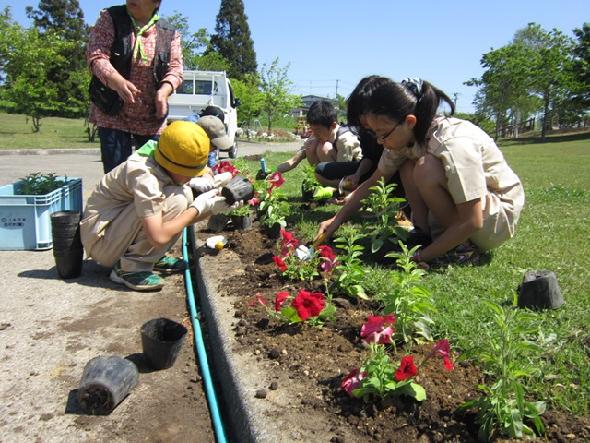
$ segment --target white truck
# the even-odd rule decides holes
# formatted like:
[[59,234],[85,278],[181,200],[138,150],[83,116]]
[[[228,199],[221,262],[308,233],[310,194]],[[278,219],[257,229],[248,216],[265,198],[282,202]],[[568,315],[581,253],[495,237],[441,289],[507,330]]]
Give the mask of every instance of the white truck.
[[183,84],[169,97],[169,110],[168,121],[185,119],[192,115],[199,115],[204,108],[211,105],[219,107],[224,112],[224,121],[228,135],[233,142],[228,151],[230,158],[236,158],[238,147],[235,138],[238,127],[237,123],[237,108],[240,103],[234,96],[229,79],[224,71],[211,71],[185,70]]

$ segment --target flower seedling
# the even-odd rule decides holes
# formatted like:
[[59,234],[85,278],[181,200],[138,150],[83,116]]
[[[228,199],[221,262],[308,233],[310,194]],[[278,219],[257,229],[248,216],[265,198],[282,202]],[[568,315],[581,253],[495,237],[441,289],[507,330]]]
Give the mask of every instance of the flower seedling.
[[489,441],[500,435],[514,438],[531,437],[544,434],[544,426],[540,416],[544,413],[546,406],[544,401],[532,401],[525,399],[526,392],[522,380],[537,374],[538,370],[527,362],[531,361],[532,354],[540,351],[540,347],[526,339],[535,333],[535,319],[528,313],[510,308],[504,308],[496,304],[484,302],[492,313],[495,334],[489,337],[489,341],[485,347],[487,351],[480,354],[485,368],[495,382],[490,386],[481,384],[477,387],[485,394],[481,398],[465,402],[458,410],[476,409],[478,415],[479,437],[481,441]]
[[258,209],[261,213],[260,220],[263,225],[267,227],[271,227],[278,223],[283,229],[286,225],[286,217],[289,213],[289,206],[282,198],[281,193],[274,191],[284,184],[285,180],[279,172],[276,172],[266,177],[264,184],[265,187],[263,191],[259,193],[259,200]]
[[[399,364],[395,365],[387,354],[385,344],[391,343],[391,332],[395,320],[393,316],[375,316],[369,318],[361,329],[361,338],[370,345],[370,355],[360,367],[351,371],[341,382],[341,388],[351,396],[368,401],[377,398],[381,399],[391,396],[405,395],[419,401],[426,400],[426,391],[415,379],[419,372],[418,367],[415,363],[413,355],[406,355],[401,358]],[[450,355],[450,347],[447,340],[438,341],[430,352],[419,365],[423,366],[426,361],[433,356],[439,356],[443,358],[443,370],[450,371],[454,369]]]
[[433,322],[429,315],[435,311],[431,292],[420,284],[424,273],[411,258],[418,246],[408,250],[406,246],[400,241],[401,252],[389,253],[385,256],[396,258],[396,264],[400,271],[390,273],[391,283],[384,292],[375,295],[383,304],[383,313],[388,314],[395,314],[397,321],[397,333],[402,341],[407,342],[419,336],[427,340],[432,340],[430,326]]
[[339,251],[343,251],[337,257],[339,263],[336,267],[336,286],[347,295],[362,299],[368,299],[363,283],[365,279],[365,270],[362,263],[361,258],[364,248],[356,242],[362,238],[357,232],[347,231],[341,236],[335,239],[335,243]]
[[290,280],[312,282],[314,278],[321,275],[327,285],[327,280],[329,280],[337,263],[336,256],[331,248],[326,245],[320,245],[316,248],[304,246],[291,232],[281,229],[280,233],[281,239],[280,246],[280,255],[272,257],[283,276]]
[[400,209],[401,203],[405,202],[405,199],[391,196],[396,186],[395,184],[390,184],[386,185],[382,177],[376,185],[370,188],[371,192],[368,197],[363,200],[363,209],[373,215],[374,222],[365,224],[363,231],[366,232],[366,236],[371,238],[371,252],[374,253],[381,249],[387,240],[394,242],[398,239],[406,240],[407,236],[407,231],[397,224],[396,217]]
[[327,321],[333,319],[335,314],[336,308],[324,294],[320,292],[314,292],[300,289],[294,297],[287,291],[283,291],[276,293],[271,307],[268,302],[260,293],[256,294],[252,304],[260,304],[265,307],[270,317],[286,323],[292,324],[305,322],[313,326],[320,327]]
[[17,189],[17,195],[45,195],[63,186],[67,181],[67,176],[65,180],[59,180],[54,173],[44,174],[39,172],[30,174],[23,178],[19,179]]

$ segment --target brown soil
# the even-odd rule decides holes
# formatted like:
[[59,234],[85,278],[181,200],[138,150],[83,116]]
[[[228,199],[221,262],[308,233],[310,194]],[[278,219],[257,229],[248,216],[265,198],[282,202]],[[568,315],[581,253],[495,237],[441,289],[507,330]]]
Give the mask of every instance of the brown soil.
[[[265,309],[254,301],[256,292],[273,301],[275,292],[282,290],[294,292],[302,287],[281,278],[269,253],[276,253],[276,242],[261,234],[255,221],[254,229],[244,232],[228,230],[224,232],[229,242],[219,256],[236,253],[245,271],[242,278],[220,278],[220,295],[240,296],[235,306],[234,332],[237,341],[236,352],[256,357],[253,370],[274,382],[269,385],[270,390],[285,390],[296,393],[297,422],[291,424],[305,436],[305,429],[312,430],[320,427],[327,430],[332,442],[369,441],[398,442],[402,441],[439,442],[455,442],[476,441],[477,431],[473,414],[458,414],[454,412],[458,405],[479,395],[475,388],[482,380],[482,375],[478,368],[463,360],[456,363],[454,372],[444,372],[440,361],[434,358],[418,365],[420,373],[416,380],[425,388],[428,397],[426,401],[418,403],[405,399],[381,402],[376,404],[349,398],[340,388],[341,379],[353,368],[358,367],[368,353],[357,335],[361,325],[372,312],[369,305],[334,294],[334,302],[337,307],[336,320],[328,323],[321,329],[302,324],[286,325],[269,318]],[[586,441],[590,436],[590,421],[555,412],[548,412],[543,415],[549,441]],[[432,344],[405,349],[398,349],[398,355],[412,351],[418,364],[430,350]],[[233,274],[229,269],[224,272],[222,260],[217,260],[219,266],[216,270],[220,276]],[[202,233],[202,239],[211,234]],[[226,262],[236,265],[233,259]]]

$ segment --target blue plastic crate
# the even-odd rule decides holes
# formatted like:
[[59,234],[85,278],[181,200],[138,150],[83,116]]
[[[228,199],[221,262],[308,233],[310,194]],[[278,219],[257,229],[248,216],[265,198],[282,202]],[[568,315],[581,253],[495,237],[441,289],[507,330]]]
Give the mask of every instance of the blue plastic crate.
[[82,178],[63,177],[56,177],[61,180],[67,180],[65,185],[45,195],[14,195],[18,186],[18,182],[0,187],[0,250],[35,250],[50,249],[52,245],[51,214],[56,211],[69,210],[75,210],[82,211]]

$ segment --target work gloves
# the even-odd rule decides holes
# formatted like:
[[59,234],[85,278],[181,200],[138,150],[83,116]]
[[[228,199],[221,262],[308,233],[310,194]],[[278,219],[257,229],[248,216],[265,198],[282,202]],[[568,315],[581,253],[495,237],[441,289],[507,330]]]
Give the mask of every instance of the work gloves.
[[227,185],[232,178],[231,172],[227,172],[211,176],[210,174],[206,174],[200,177],[192,178],[189,182],[189,186],[198,192],[203,193],[207,192],[213,189],[219,188]]
[[228,205],[225,198],[220,195],[220,191],[217,187],[196,197],[191,205],[193,207],[198,211],[198,215],[211,215],[228,212],[243,206],[243,201],[236,202],[232,205]]

